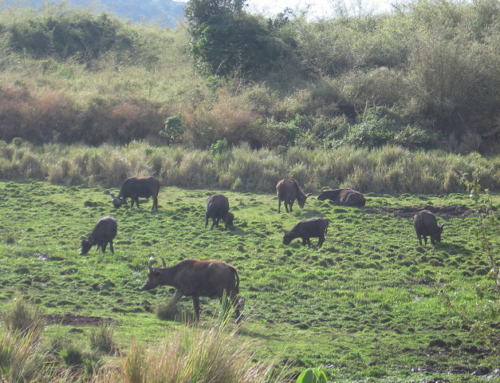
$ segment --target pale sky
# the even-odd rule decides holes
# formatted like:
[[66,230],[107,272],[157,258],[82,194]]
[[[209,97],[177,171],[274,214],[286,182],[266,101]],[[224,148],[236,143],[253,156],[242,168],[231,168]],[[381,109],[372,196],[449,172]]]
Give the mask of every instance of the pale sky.
[[401,0],[311,0],[247,0],[248,7],[247,10],[253,13],[260,13],[273,16],[280,12],[283,12],[286,7],[288,7],[295,11],[306,9],[309,5],[309,10],[308,14],[310,19],[329,17],[333,16],[335,7],[339,5],[345,5],[350,15],[354,15],[359,14],[359,10],[377,12],[389,12],[393,9],[390,4],[401,3]]

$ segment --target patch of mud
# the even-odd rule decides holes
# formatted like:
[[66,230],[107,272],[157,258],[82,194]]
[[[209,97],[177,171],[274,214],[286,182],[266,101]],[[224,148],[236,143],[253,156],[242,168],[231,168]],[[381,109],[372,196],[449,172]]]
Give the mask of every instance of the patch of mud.
[[384,214],[392,214],[396,217],[401,218],[413,218],[413,216],[417,211],[424,210],[428,210],[444,219],[459,217],[465,217],[473,214],[473,211],[465,205],[439,206],[431,206],[427,205],[422,207],[413,207],[391,208],[369,208],[363,209],[363,212],[368,213],[377,214],[375,213]]
[[49,314],[44,316],[46,321],[46,325],[58,325],[81,326],[99,326],[108,321],[110,321],[101,317],[85,316],[76,315],[70,314],[64,314],[60,315],[58,314]]

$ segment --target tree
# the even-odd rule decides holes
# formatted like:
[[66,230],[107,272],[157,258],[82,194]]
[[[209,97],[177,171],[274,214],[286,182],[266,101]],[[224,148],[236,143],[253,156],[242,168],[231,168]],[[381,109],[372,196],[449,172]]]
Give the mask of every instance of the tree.
[[208,76],[215,75],[225,77],[237,73],[247,75],[265,69],[275,56],[273,45],[274,41],[270,34],[270,30],[263,19],[249,14],[243,11],[245,0],[190,0],[186,8],[185,14],[189,24],[189,29],[193,40],[191,53],[199,62],[203,74]]

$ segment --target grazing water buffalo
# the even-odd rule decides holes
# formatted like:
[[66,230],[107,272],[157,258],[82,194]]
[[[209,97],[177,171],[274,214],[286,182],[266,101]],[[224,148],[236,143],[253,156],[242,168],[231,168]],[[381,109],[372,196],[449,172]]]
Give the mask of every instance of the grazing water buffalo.
[[298,183],[295,179],[291,178],[289,179],[284,179],[279,181],[276,186],[276,190],[278,198],[278,213],[280,213],[280,209],[281,201],[283,201],[285,206],[286,212],[289,212],[288,205],[290,208],[290,213],[292,211],[293,204],[296,198],[301,209],[304,207],[307,197],[311,195],[311,193],[305,194],[301,189]]
[[171,267],[166,267],[165,261],[162,258],[163,267],[152,267],[153,258],[151,257],[148,264],[149,269],[148,273],[148,277],[143,288],[146,290],[152,289],[160,285],[166,285],[175,287],[177,291],[169,305],[174,306],[182,296],[191,296],[193,301],[193,305],[195,312],[196,320],[199,320],[199,314],[200,308],[199,297],[205,297],[222,299],[224,292],[235,306],[236,319],[240,320],[239,304],[237,295],[239,292],[239,277],[236,268],[223,262],[211,260],[200,261],[192,259],[186,259]]
[[336,204],[344,206],[354,206],[361,207],[365,206],[365,199],[363,195],[359,192],[349,188],[332,189],[323,189],[322,193],[316,198],[319,200],[324,200],[328,199],[335,202]]
[[101,248],[102,252],[104,253],[106,249],[107,243],[109,243],[111,252],[114,253],[113,244],[113,240],[117,233],[117,223],[114,217],[109,216],[105,216],[98,221],[94,229],[88,238],[81,241],[80,255],[86,255],[93,245],[97,245],[97,249]]
[[136,203],[139,209],[139,197],[144,198],[149,198],[151,195],[153,199],[153,205],[152,209],[158,209],[158,199],[157,199],[160,186],[159,181],[153,177],[130,177],[125,180],[122,185],[118,198],[111,194],[113,206],[118,209],[122,204],[126,203],[126,198],[131,198],[131,208]]
[[212,220],[212,225],[209,230],[212,230],[214,226],[218,226],[220,219],[225,223],[226,230],[228,226],[233,224],[234,217],[233,213],[229,212],[229,203],[227,197],[221,194],[214,194],[207,199],[206,205],[205,224],[205,228],[207,227],[209,218],[213,219]]
[[319,249],[325,241],[325,236],[329,224],[329,220],[324,218],[311,218],[313,219],[304,220],[299,222],[295,226],[291,231],[287,232],[285,231],[283,239],[283,244],[288,245],[294,239],[298,238],[302,238],[303,242],[303,246],[307,244],[311,245],[310,238],[313,237],[319,237],[319,240],[317,246]]
[[445,223],[442,223],[439,227],[437,224],[437,220],[435,215],[431,212],[427,210],[423,210],[415,213],[414,216],[414,226],[420,245],[422,245],[421,236],[425,237],[424,238],[425,244],[427,244],[427,236],[431,236],[431,243],[434,245],[435,241],[440,242],[441,240],[441,236]]

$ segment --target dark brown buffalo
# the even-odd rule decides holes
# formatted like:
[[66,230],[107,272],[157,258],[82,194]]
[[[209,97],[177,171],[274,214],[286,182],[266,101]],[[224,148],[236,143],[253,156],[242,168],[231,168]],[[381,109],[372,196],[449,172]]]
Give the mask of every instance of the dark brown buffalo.
[[236,268],[223,262],[211,260],[200,261],[192,259],[186,259],[171,267],[166,267],[165,261],[162,258],[163,267],[152,267],[153,258],[151,257],[148,264],[149,269],[148,273],[148,277],[143,288],[149,290],[161,285],[166,285],[175,287],[178,290],[169,305],[174,306],[183,295],[192,297],[196,320],[199,320],[199,314],[200,308],[199,297],[205,297],[222,299],[224,292],[235,306],[236,318],[240,318],[238,299],[237,295],[239,292],[239,277]]
[[220,219],[225,223],[226,230],[228,226],[233,224],[234,217],[233,213],[229,212],[229,203],[227,197],[221,194],[214,194],[207,199],[206,205],[205,224],[205,228],[207,227],[209,218],[213,219],[212,220],[212,225],[209,230],[212,230],[214,226],[218,226]]
[[319,249],[325,241],[325,236],[329,224],[329,220],[324,218],[311,218],[313,219],[303,220],[296,224],[294,228],[290,231],[285,233],[283,239],[283,244],[288,245],[294,239],[298,238],[302,238],[303,244],[304,245],[308,244],[311,245],[310,238],[313,237],[318,237],[319,239],[317,246]]
[[311,193],[305,194],[301,189],[298,183],[295,179],[291,178],[289,179],[283,179],[278,182],[276,186],[276,190],[278,198],[278,213],[280,213],[280,205],[283,200],[285,207],[287,213],[292,211],[293,204],[296,199],[301,209],[303,208],[306,202],[307,197],[311,195]]
[[113,240],[117,233],[117,223],[114,217],[109,216],[105,216],[98,221],[94,229],[88,238],[81,241],[80,255],[86,255],[93,245],[97,245],[97,250],[100,247],[103,253],[105,252],[107,244],[109,243],[111,252],[114,253],[113,244]]
[[445,223],[442,223],[439,227],[437,224],[437,220],[435,215],[431,212],[427,210],[423,210],[415,213],[414,216],[414,226],[420,245],[422,245],[421,237],[424,237],[425,244],[427,244],[427,236],[431,236],[431,243],[434,245],[435,241],[440,242],[441,240],[441,236]]
[[354,206],[361,207],[365,206],[365,199],[362,193],[349,188],[342,188],[338,189],[323,189],[322,193],[316,198],[319,200],[324,200],[328,199],[334,202],[339,205],[346,206]]
[[113,198],[112,202],[115,208],[119,208],[122,204],[126,203],[126,198],[131,198],[131,208],[136,203],[139,209],[139,198],[148,198],[152,196],[153,200],[153,204],[152,209],[158,209],[158,199],[157,199],[160,186],[159,181],[153,177],[129,177],[123,183],[119,194],[116,198],[112,193],[111,196]]

